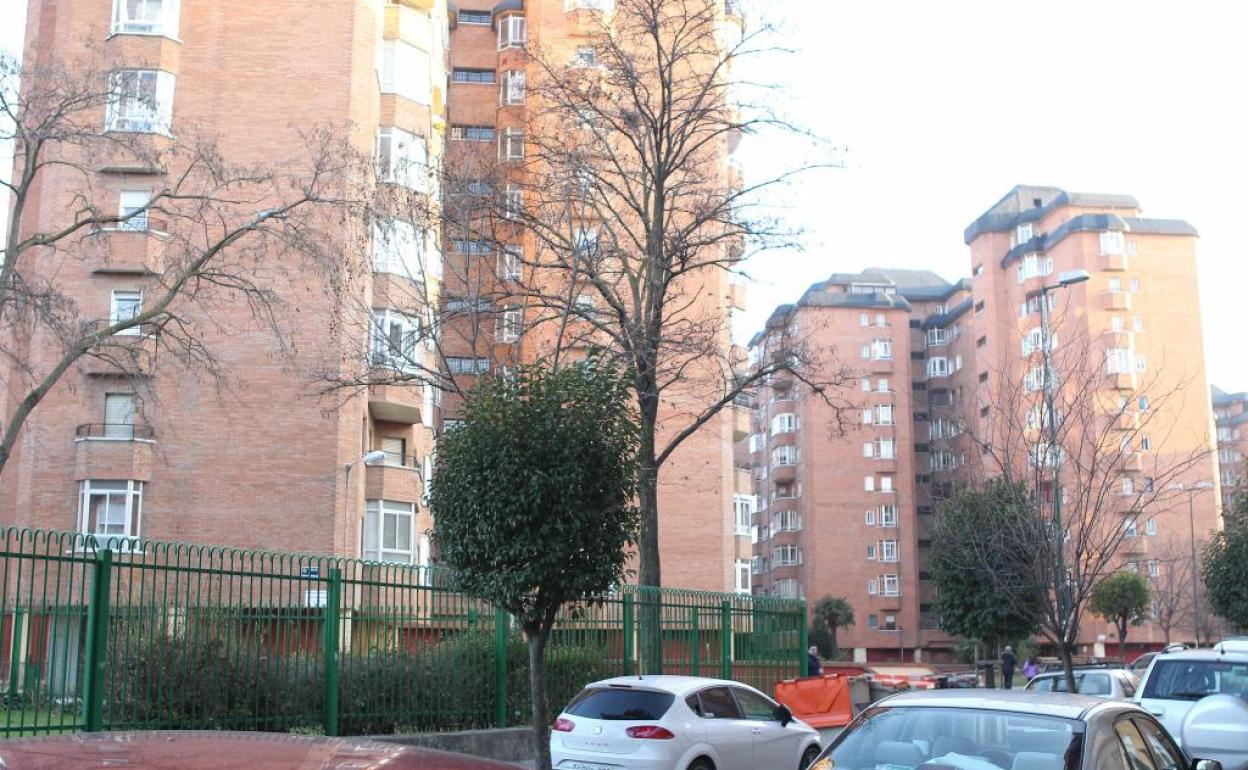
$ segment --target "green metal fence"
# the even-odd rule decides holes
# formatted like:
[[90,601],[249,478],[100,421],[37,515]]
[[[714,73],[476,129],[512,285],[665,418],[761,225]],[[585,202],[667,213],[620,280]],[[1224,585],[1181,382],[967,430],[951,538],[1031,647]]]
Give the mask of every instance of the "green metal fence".
[[[528,723],[529,703],[527,648],[506,613],[453,589],[451,574],[439,569],[347,559],[145,541],[102,543],[81,534],[4,528],[0,587],[0,736],[114,729],[233,729],[365,734],[481,728]],[[796,600],[627,586],[592,603],[565,607],[549,643],[546,677],[551,708],[559,708],[587,682],[608,676],[641,673],[637,651],[642,616],[662,618],[662,672],[733,678],[769,691],[776,680],[801,675],[805,662],[806,604]]]

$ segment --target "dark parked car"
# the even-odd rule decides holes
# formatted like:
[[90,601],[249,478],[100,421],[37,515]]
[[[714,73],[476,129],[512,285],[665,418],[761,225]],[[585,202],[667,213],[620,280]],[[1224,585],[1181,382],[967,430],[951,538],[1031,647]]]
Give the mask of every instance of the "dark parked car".
[[884,767],[894,770],[1020,770],[1221,770],[1217,761],[1190,759],[1154,717],[1133,704],[1074,694],[997,691],[944,690],[898,694],[873,705],[853,721],[816,760],[811,770],[865,770]]
[[227,732],[136,732],[132,733],[99,733],[0,741],[0,767],[24,770],[97,770],[101,768],[132,768],[146,770],[220,770],[224,768],[246,768],[250,770],[515,770],[515,766],[448,753],[388,743],[346,738],[309,738],[278,734]]

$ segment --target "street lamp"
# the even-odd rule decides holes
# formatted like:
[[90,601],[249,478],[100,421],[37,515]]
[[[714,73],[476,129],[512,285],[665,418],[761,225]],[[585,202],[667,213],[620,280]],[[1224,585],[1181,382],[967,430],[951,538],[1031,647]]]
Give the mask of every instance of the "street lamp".
[[382,450],[375,450],[364,454],[359,460],[345,464],[344,494],[343,498],[346,511],[343,517],[344,533],[344,544],[347,538],[351,507],[351,488],[350,484],[351,472],[355,466],[361,463],[367,465],[373,465],[386,459],[386,452]]
[[1194,635],[1196,646],[1199,647],[1199,637],[1201,625],[1201,613],[1199,591],[1199,570],[1197,558],[1194,524],[1194,495],[1201,491],[1211,489],[1214,485],[1208,481],[1200,481],[1187,488],[1182,482],[1172,484],[1171,488],[1188,492],[1189,510],[1189,527],[1191,554],[1194,625]]
[[1058,615],[1062,622],[1063,634],[1066,630],[1066,594],[1068,589],[1064,561],[1064,540],[1061,522],[1061,506],[1057,419],[1054,403],[1055,399],[1055,384],[1051,356],[1051,341],[1049,303],[1049,292],[1087,281],[1090,277],[1090,272],[1080,269],[1060,273],[1056,284],[1041,285],[1040,292],[1044,395],[1049,431],[1050,442],[1045,454],[1052,467],[1053,487],[1053,524],[1056,538]]

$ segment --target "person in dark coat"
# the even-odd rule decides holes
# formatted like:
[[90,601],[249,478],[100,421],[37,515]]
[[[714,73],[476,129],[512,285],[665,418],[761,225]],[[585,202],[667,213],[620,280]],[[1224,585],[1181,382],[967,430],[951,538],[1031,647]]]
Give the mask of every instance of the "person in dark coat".
[[819,676],[822,672],[822,667],[817,646],[811,645],[808,650],[808,676]]
[[1003,685],[1004,689],[1012,689],[1013,678],[1015,670],[1016,658],[1011,646],[1006,645],[1001,656],[1001,661]]

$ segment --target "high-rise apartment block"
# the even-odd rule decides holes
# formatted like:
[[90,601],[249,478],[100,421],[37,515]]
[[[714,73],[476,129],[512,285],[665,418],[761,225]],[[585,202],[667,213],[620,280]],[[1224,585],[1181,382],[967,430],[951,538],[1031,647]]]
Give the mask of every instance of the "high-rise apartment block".
[[[856,374],[833,404],[792,379],[776,374],[761,388],[750,447],[759,510],[753,567],[755,591],[817,599],[824,595],[845,596],[854,608],[856,623],[843,637],[861,659],[950,653],[952,644],[931,608],[935,592],[927,570],[932,513],[957,484],[1001,473],[1005,462],[1035,479],[1039,504],[1058,494],[1076,506],[1072,474],[1054,491],[1046,469],[1043,396],[1041,304],[1048,295],[1056,390],[1095,407],[1079,417],[1116,458],[1100,471],[1108,502],[1094,514],[1115,517],[1124,531],[1118,564],[1155,576],[1164,543],[1187,540],[1190,527],[1203,534],[1218,526],[1217,494],[1201,494],[1217,482],[1207,401],[1185,395],[1206,392],[1194,255],[1195,230],[1183,221],[1144,218],[1132,197],[1067,193],[1055,188],[1019,186],[966,228],[973,277],[951,284],[927,272],[876,269],[833,277],[810,288],[796,304],[779,307],[752,344],[756,356],[797,343],[813,351],[836,349],[835,367],[847,367]],[[1090,654],[1114,638],[1111,625],[1089,615],[1079,638]],[[1160,643],[1161,633],[1148,625],[1131,635],[1140,642]],[[1087,278],[1056,289],[1059,276],[1087,270]],[[1163,479],[1168,492],[1152,494]]]
[[[339,125],[356,151],[377,157],[382,199],[416,201],[403,210],[381,211],[363,246],[374,270],[335,294],[315,272],[300,272],[278,293],[298,314],[291,343],[299,352],[297,368],[283,367],[260,331],[246,326],[247,307],[225,308],[201,332],[237,389],[224,394],[169,361],[136,382],[86,363],[69,372],[33,414],[0,482],[0,522],[111,535],[339,554],[422,564],[435,557],[424,534],[433,523],[421,500],[444,413],[452,420],[459,404],[452,393],[398,377],[318,399],[324,383],[308,382],[306,372],[336,371],[367,347],[374,371],[439,371],[465,385],[489,369],[542,355],[522,306],[503,305],[533,247],[523,231],[499,249],[497,231],[485,237],[441,227],[446,209],[476,195],[505,196],[508,204],[525,205],[518,192],[497,177],[460,188],[445,185],[444,169],[474,157],[508,174],[525,159],[527,122],[542,111],[534,98],[531,46],[582,58],[614,6],[609,0],[427,0],[328,0],[303,7],[292,17],[277,5],[220,0],[100,0],[88,3],[50,0],[29,3],[26,62],[106,62],[126,104],[97,110],[100,130],[165,140],[207,132],[231,163],[260,165],[296,153],[303,130],[315,125]],[[675,452],[659,477],[664,583],[703,589],[740,589],[750,548],[733,490],[734,407],[711,420]],[[135,311],[159,274],[88,258],[59,266],[56,278],[75,301],[99,318]],[[132,167],[98,162],[88,195],[104,211],[139,207],[181,169]],[[28,230],[54,220],[84,185],[69,173],[50,169],[27,215]],[[157,253],[166,245],[159,221],[145,219],[101,236],[120,249]],[[722,314],[724,329],[742,294],[723,274],[704,288],[708,312]],[[699,394],[674,391],[664,408],[679,416],[702,404]],[[34,370],[49,366],[51,345],[26,339]],[[495,301],[486,324],[464,320],[484,301]],[[362,463],[362,456],[379,450],[385,459]],[[163,120],[134,120],[151,112]]]
[[1244,441],[1248,439],[1248,428],[1243,427],[1248,421],[1248,393],[1226,393],[1215,386],[1211,388],[1212,404],[1216,425],[1217,457],[1220,483],[1224,507],[1230,505],[1233,497],[1240,489],[1244,481]]

